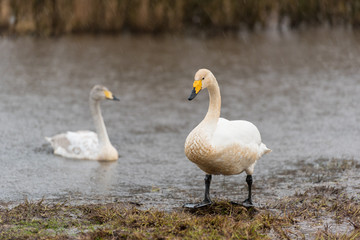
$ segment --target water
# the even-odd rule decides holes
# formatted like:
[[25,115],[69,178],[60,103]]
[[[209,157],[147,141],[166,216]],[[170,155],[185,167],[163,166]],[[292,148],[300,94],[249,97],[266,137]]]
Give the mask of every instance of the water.
[[[183,147],[186,136],[202,119],[207,111],[208,99],[207,92],[203,91],[190,103],[187,98],[192,89],[193,76],[199,68],[209,68],[216,76],[220,86],[222,97],[222,116],[229,119],[244,119],[253,122],[261,131],[263,142],[274,151],[263,157],[256,166],[254,176],[254,201],[261,204],[317,184],[331,184],[344,187],[352,194],[358,194],[360,183],[357,171],[360,159],[360,109],[358,105],[360,93],[359,67],[360,63],[359,34],[343,30],[314,30],[306,32],[244,34],[236,38],[202,38],[105,36],[99,37],[79,36],[56,39],[20,38],[16,39],[0,38],[0,132],[1,136],[0,151],[1,175],[0,190],[0,200],[3,204],[20,202],[26,198],[34,200],[43,198],[54,201],[70,200],[74,203],[93,202],[134,201],[149,207],[168,209],[179,207],[185,202],[202,200],[203,192],[203,172],[185,158]],[[93,84],[104,84],[122,101],[101,103],[103,114],[110,138],[120,155],[119,161],[112,163],[66,159],[53,155],[44,137],[70,130],[94,130],[88,106],[88,94]],[[211,188],[212,197],[237,201],[245,200],[247,193],[244,173],[239,176],[214,176]]]

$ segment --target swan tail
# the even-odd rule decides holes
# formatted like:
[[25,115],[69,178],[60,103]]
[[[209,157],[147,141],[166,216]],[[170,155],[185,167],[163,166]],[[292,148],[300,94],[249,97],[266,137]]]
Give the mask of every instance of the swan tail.
[[260,148],[261,155],[262,155],[272,152],[272,150],[268,148],[267,148],[265,144],[261,143]]

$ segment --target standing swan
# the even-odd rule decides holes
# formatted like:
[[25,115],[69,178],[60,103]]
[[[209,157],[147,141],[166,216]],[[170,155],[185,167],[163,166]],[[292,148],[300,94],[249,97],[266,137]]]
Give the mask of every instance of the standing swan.
[[187,100],[193,100],[201,90],[207,88],[209,93],[209,99],[210,101],[208,111],[205,117],[200,123],[187,137],[185,144],[185,153],[188,159],[196,164],[202,170],[206,173],[205,180],[205,199],[200,203],[195,204],[191,203],[185,204],[184,207],[191,208],[198,208],[212,204],[210,197],[209,192],[212,175],[233,175],[242,173],[245,170],[247,174],[246,181],[248,185],[248,197],[242,204],[247,207],[253,206],[251,196],[252,176],[256,162],[262,155],[271,151],[261,141],[261,137],[259,132],[255,125],[247,121],[240,120],[232,121],[222,118],[220,118],[221,102],[220,90],[215,77],[208,69],[199,69],[195,75],[195,79],[192,92]]
[[89,99],[90,107],[97,133],[90,131],[82,131],[61,133],[50,138],[46,137],[46,140],[50,142],[54,150],[54,154],[56,154],[68,158],[84,159],[93,160],[114,161],[118,159],[118,152],[112,145],[109,139],[101,113],[100,105],[100,101],[106,99],[119,101],[105,86],[95,85],[91,90]]

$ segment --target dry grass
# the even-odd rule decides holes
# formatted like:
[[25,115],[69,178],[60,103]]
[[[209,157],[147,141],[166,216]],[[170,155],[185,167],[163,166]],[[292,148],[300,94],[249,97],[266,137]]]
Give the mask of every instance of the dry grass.
[[297,28],[307,25],[312,25],[349,26],[358,27],[360,23],[360,3],[356,0],[257,0],[248,1],[242,0],[187,0],[179,1],[157,0],[70,0],[0,0],[0,31],[17,33],[22,34],[55,35],[84,32],[89,33],[120,33],[124,31],[153,33],[166,32],[176,33],[183,32],[203,31],[212,33],[235,32],[242,29],[257,29],[266,28],[269,24],[279,26],[285,23],[292,28]]
[[140,210],[130,204],[117,203],[74,206],[66,204],[50,204],[42,202],[25,202],[13,208],[0,209],[0,239],[26,239],[30,238],[43,239],[66,239],[70,238],[83,239],[233,239],[300,239],[309,237],[313,239],[360,239],[360,205],[358,201],[347,196],[342,189],[329,187],[315,187],[302,193],[267,204],[265,208],[260,209],[254,208],[248,209],[222,201],[216,203],[210,207],[191,211],[180,209],[169,213],[154,209],[146,210]]

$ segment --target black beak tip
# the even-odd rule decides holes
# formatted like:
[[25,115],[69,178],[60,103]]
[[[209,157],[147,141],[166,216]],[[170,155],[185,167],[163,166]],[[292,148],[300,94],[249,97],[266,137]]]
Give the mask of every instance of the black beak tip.
[[116,101],[120,101],[120,99],[114,96],[113,95],[113,99],[112,100]]
[[196,90],[195,92],[195,88],[194,87],[189,97],[188,98],[189,102],[190,101],[196,97],[197,95]]

